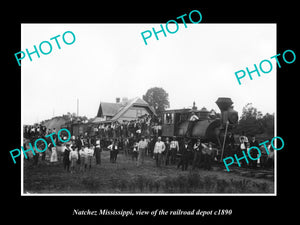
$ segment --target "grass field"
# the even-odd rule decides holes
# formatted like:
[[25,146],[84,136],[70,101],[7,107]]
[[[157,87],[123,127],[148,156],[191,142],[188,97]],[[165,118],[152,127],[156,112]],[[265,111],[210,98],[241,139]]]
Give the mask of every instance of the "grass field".
[[155,167],[155,161],[147,156],[144,165],[138,166],[129,157],[128,159],[122,154],[118,155],[117,163],[113,164],[109,162],[109,152],[105,151],[102,154],[102,165],[95,165],[95,160],[91,169],[84,172],[71,173],[64,171],[63,166],[61,161],[55,164],[51,164],[48,162],[39,162],[38,166],[33,166],[31,161],[24,161],[24,193],[62,194],[65,193],[75,194],[80,193],[137,193],[135,194],[144,193],[208,193],[274,193],[274,184],[273,180],[244,177],[234,173],[222,171],[224,168],[219,169],[215,165],[211,171],[201,170],[190,171],[190,168],[186,171],[177,170],[175,165],[159,168]]

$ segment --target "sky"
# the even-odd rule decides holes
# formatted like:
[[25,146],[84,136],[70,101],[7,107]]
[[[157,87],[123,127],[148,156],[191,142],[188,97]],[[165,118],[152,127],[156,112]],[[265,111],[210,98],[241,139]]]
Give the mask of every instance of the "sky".
[[[204,107],[220,111],[215,103],[218,97],[230,97],[234,103],[234,108],[241,116],[242,108],[249,102],[264,114],[276,112],[276,60],[269,57],[276,55],[276,24],[207,24],[203,23],[195,24],[187,23],[187,28],[180,22],[178,32],[171,34],[166,31],[166,38],[162,33],[158,33],[159,41],[154,34],[144,43],[141,32],[154,28],[158,31],[161,24],[41,24],[21,24],[21,51],[34,51],[34,44],[38,48],[41,42],[48,41],[52,44],[52,52],[47,55],[40,54],[40,58],[35,54],[31,54],[32,62],[27,56],[21,61],[22,91],[22,118],[23,124],[32,124],[56,116],[77,112],[77,99],[79,99],[79,116],[96,117],[100,102],[114,102],[117,97],[125,97],[129,98],[142,97],[150,87],[161,87],[169,94],[170,108],[191,108],[194,100],[198,109]],[[252,73],[253,81],[247,76],[241,80],[241,85],[236,81],[235,72],[249,68],[250,71],[264,59],[272,61],[273,68],[271,72],[258,77],[256,73]],[[72,31],[76,38],[74,44],[68,45],[63,42],[62,36],[67,31]],[[61,50],[57,46],[54,40],[49,40],[57,35]],[[65,37],[67,42],[72,41],[72,36],[67,33]],[[48,44],[43,44],[43,50],[47,52]],[[175,30],[174,24],[170,24],[169,30]],[[268,70],[268,65],[263,64],[263,69]]]

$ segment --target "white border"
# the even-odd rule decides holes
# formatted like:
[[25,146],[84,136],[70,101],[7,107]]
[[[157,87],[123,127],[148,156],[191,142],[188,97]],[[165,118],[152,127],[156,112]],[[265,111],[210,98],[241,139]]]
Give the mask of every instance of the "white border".
[[[23,165],[24,167],[24,154],[21,154],[21,196],[277,196],[277,153],[278,152],[274,151],[274,193],[221,193],[213,193],[197,194],[193,193],[187,194],[165,194],[167,193],[162,194],[156,193],[158,194],[136,193],[132,194],[132,193],[128,194],[110,193],[89,194],[83,193],[64,193],[66,194],[52,193],[47,194],[43,193],[41,194],[33,193],[35,194],[28,193],[24,193],[24,180],[23,176],[24,172]],[[23,85],[22,66],[21,68],[21,146],[23,146],[23,116],[22,112],[23,108]],[[277,135],[277,102],[278,98],[277,93],[277,66],[275,66],[276,86],[276,100],[274,118],[274,137],[278,136]],[[278,30],[277,27],[277,23],[267,23],[276,25],[276,53],[277,51],[277,34]],[[20,23],[21,31],[21,50],[22,48],[22,27]],[[275,146],[277,146],[277,139],[275,139]],[[212,24],[219,24],[217,23],[209,23]],[[257,24],[256,22],[251,24]]]

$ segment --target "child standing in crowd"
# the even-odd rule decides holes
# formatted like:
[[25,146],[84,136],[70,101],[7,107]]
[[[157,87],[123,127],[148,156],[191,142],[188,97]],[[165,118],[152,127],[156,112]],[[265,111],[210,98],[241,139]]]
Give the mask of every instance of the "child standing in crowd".
[[69,159],[71,163],[71,173],[74,173],[76,170],[76,163],[78,159],[78,153],[75,147],[73,146],[72,150],[69,155]]
[[92,161],[94,153],[94,150],[92,144],[91,146],[88,146],[87,150],[86,148],[87,153],[86,151],[87,159],[87,166],[89,169],[90,170],[92,165]]

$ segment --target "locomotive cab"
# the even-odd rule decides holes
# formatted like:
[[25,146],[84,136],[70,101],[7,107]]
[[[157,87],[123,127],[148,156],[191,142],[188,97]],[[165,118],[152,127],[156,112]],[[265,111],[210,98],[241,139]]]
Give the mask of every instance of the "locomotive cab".
[[221,142],[222,138],[226,132],[224,130],[229,130],[237,124],[238,120],[238,113],[234,110],[232,106],[233,102],[230,98],[220,97],[216,102],[221,111],[221,114],[217,116],[214,111],[208,111],[204,106],[201,110],[191,109],[186,109],[168,110],[164,111],[162,118],[162,136],[169,137],[175,136],[180,137],[186,137],[189,124],[189,119],[193,111],[199,119],[195,121],[190,133],[189,138],[200,138],[204,141],[210,141],[217,144],[221,147]]
[[174,110],[167,110],[163,113],[162,120],[162,136],[166,136],[169,137],[174,136],[178,136],[178,126],[182,121],[186,121],[187,120],[189,115],[190,109],[176,109]]

